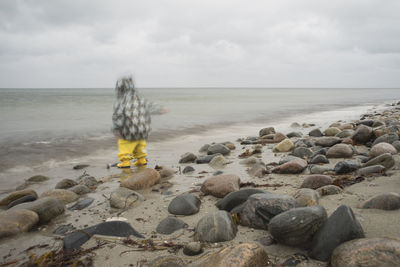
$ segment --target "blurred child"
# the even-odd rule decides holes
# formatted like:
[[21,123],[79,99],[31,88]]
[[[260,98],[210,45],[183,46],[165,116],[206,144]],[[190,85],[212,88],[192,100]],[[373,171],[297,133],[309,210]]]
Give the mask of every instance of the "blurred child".
[[146,155],[147,157],[146,143],[150,130],[151,118],[150,114],[163,114],[167,112],[167,110],[159,107],[141,97],[134,85],[132,77],[121,77],[116,84],[116,100],[114,104],[112,119],[112,130],[115,136],[119,138],[118,143],[118,147],[119,151],[118,156],[120,162],[116,167],[123,168],[130,168],[131,164],[130,161],[136,158],[136,162],[131,165],[143,166],[147,164]]

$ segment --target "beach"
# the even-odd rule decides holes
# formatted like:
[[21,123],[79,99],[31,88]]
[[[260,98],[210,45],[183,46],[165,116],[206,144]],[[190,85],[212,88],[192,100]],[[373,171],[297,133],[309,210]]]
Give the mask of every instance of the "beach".
[[[83,249],[95,248],[90,253],[82,254],[80,259],[86,258],[89,263],[95,266],[145,266],[162,256],[181,258],[183,264],[198,264],[223,248],[248,243],[256,243],[264,249],[268,256],[271,264],[282,264],[295,254],[304,255],[296,266],[328,266],[326,262],[313,259],[307,256],[307,249],[270,242],[268,230],[238,225],[237,232],[232,240],[221,242],[202,242],[204,252],[196,256],[185,255],[182,251],[183,246],[193,241],[197,224],[203,217],[219,210],[215,205],[220,198],[200,191],[203,183],[219,171],[223,174],[231,174],[239,177],[243,188],[251,187],[252,183],[269,192],[292,196],[301,186],[304,180],[312,174],[308,167],[299,173],[285,174],[269,171],[258,177],[250,175],[248,171],[252,166],[241,163],[243,153],[254,150],[257,143],[249,144],[243,143],[244,140],[253,140],[259,138],[259,131],[266,127],[273,127],[276,133],[298,132],[303,136],[287,138],[294,141],[301,139],[313,140],[318,138],[309,136],[310,130],[319,129],[323,132],[334,123],[358,125],[359,118],[385,121],[384,110],[392,110],[398,117],[397,102],[393,100],[379,105],[359,105],[298,114],[294,113],[266,122],[255,119],[248,122],[240,121],[217,127],[210,127],[205,130],[192,130],[184,135],[151,141],[148,146],[149,160],[147,168],[154,169],[162,168],[169,171],[167,177],[161,177],[161,181],[154,185],[137,191],[145,199],[136,201],[129,208],[119,209],[110,207],[110,195],[120,187],[123,180],[141,171],[134,166],[130,171],[107,166],[115,162],[116,146],[106,146],[89,154],[55,160],[48,160],[39,165],[26,167],[16,166],[2,173],[2,198],[15,191],[17,187],[33,189],[39,196],[55,187],[57,183],[66,178],[74,180],[85,174],[92,176],[99,182],[90,193],[80,196],[80,199],[93,198],[93,203],[81,210],[68,210],[75,202],[68,203],[64,212],[47,223],[33,227],[31,231],[0,239],[0,252],[2,263],[17,266],[29,261],[29,254],[38,257],[48,251],[57,251],[63,248],[63,239],[68,233],[95,225],[114,217],[127,222],[147,240],[151,240],[153,245],[139,247],[134,243],[124,242],[124,238],[95,236],[83,245]],[[325,208],[329,217],[340,205],[346,205],[352,209],[367,238],[382,237],[400,238],[400,227],[397,222],[400,217],[400,210],[359,209],[362,202],[378,194],[392,192],[399,194],[400,182],[400,156],[396,153],[393,157],[395,164],[383,173],[366,176],[363,181],[347,186],[343,186],[343,192],[319,197],[319,205]],[[189,152],[199,156],[204,155],[198,151],[206,144],[220,143],[229,142],[234,147],[224,158],[224,163],[211,166],[210,164],[178,163],[183,155]],[[175,197],[188,192],[196,196],[201,200],[199,211],[191,216],[173,215],[167,210],[170,203]],[[254,155],[268,166],[267,171],[277,166],[280,160],[291,152],[272,152],[272,148],[280,142],[260,142],[261,153]],[[171,234],[166,235],[155,232],[158,224],[169,216],[173,216],[183,221],[188,226]],[[330,158],[328,163],[322,166],[332,169],[325,174],[337,179],[340,175],[331,171],[344,158]],[[25,187],[21,187],[25,180],[35,175],[42,175],[51,179],[38,183],[28,183]],[[62,225],[74,226],[66,233],[58,235],[52,233]],[[370,147],[359,144],[353,144],[359,155],[367,153]],[[186,166],[192,166],[194,171],[186,174],[182,172]],[[89,165],[80,169],[72,168],[79,165]],[[347,176],[355,178],[354,172],[350,172]],[[356,154],[350,158],[357,160]],[[133,237],[132,240],[144,240]]]

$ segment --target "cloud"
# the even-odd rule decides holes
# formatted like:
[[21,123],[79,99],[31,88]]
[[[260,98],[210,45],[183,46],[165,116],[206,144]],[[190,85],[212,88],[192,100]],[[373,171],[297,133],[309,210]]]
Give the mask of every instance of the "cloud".
[[400,3],[395,0],[388,0],[383,3],[377,0],[332,1],[322,3],[316,0],[296,1],[226,1],[186,1],[182,0],[160,1],[97,0],[81,1],[77,0],[57,1],[2,0],[0,7],[0,87],[112,87],[117,77],[123,73],[133,73],[139,86],[158,87],[193,86],[322,87],[398,87],[400,80],[400,36],[399,19]]

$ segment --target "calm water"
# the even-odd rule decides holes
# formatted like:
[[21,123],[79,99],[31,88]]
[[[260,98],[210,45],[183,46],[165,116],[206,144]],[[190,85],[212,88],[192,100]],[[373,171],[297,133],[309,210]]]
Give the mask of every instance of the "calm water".
[[[89,153],[94,150],[115,144],[110,135],[112,105],[114,98],[114,89],[0,89],[0,171],[12,167],[15,160],[22,160],[34,164],[49,159]],[[400,89],[277,89],[243,88],[148,88],[139,90],[143,96],[168,108],[171,112],[162,116],[153,116],[151,140],[156,140],[206,129],[210,127],[221,127],[228,124],[250,121],[271,122],[290,115],[330,110],[357,105],[376,104],[400,99]]]

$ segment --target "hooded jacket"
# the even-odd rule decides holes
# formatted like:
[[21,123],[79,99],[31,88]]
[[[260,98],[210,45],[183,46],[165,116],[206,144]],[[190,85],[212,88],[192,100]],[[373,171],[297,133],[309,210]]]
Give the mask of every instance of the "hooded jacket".
[[150,127],[151,121],[151,114],[156,114],[160,108],[140,96],[135,87],[131,77],[123,77],[117,81],[115,91],[116,89],[116,99],[114,103],[112,119],[112,130],[114,134],[119,134],[122,139],[133,141],[147,139],[151,129]]

